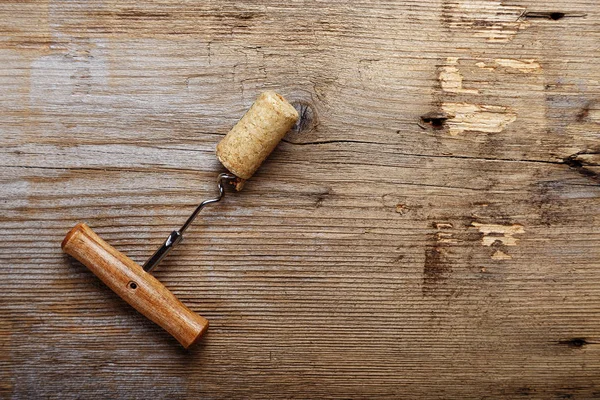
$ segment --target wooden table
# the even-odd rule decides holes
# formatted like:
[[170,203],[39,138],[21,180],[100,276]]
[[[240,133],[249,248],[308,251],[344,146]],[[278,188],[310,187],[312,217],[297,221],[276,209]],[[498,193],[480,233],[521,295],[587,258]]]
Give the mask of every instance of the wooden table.
[[[597,1],[454,0],[369,2],[339,1],[78,1],[13,1],[0,3],[0,257],[0,394],[11,399],[50,398],[426,398],[600,398],[600,8]],[[78,262],[61,253],[60,241],[76,222],[85,221],[114,246],[141,264],[173,229],[183,223],[198,202],[215,194],[215,176],[222,171],[213,149],[262,90],[278,90],[301,110],[302,119],[244,190],[207,209],[189,231],[184,242],[155,273],[187,306],[211,320],[210,332],[197,347],[185,352],[174,339],[130,308]]]

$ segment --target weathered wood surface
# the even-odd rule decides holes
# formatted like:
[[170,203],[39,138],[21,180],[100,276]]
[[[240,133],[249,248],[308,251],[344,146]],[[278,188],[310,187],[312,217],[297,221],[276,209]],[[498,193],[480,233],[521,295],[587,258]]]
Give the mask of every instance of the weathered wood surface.
[[[489,398],[600,398],[600,45],[600,8],[597,1],[454,0],[371,2],[331,1],[130,2],[132,1],[10,1],[0,3],[0,260],[0,393],[7,398]],[[188,216],[197,202],[215,194],[215,177],[222,170],[214,155],[215,146],[262,90],[275,89],[302,108],[303,120],[241,192],[206,210],[181,245],[155,273],[187,306],[209,319],[212,326],[201,344],[186,353],[169,335],[130,308],[80,264],[60,252],[60,241],[76,221],[85,221],[108,242],[140,263]]]

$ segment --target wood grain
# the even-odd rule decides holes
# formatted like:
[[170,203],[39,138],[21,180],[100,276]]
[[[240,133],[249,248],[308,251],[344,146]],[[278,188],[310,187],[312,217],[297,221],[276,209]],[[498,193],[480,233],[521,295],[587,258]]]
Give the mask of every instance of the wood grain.
[[[334,1],[75,1],[15,1],[0,3],[0,208],[0,391],[5,398],[490,398],[600,398],[600,47],[600,9],[595,1],[532,0]],[[201,200],[215,195],[214,181],[222,169],[214,155],[215,146],[263,90],[276,90],[297,107],[301,120],[242,191],[205,210],[155,275],[185,304],[211,321],[211,329],[195,349],[183,352],[174,339],[133,310],[84,267],[60,252],[60,240],[77,221],[84,220],[106,241],[137,262],[143,262]]]

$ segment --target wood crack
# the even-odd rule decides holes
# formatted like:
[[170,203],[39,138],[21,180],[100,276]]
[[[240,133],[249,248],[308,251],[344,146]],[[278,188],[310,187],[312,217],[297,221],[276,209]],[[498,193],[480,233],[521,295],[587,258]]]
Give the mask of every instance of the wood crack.
[[563,159],[563,162],[572,169],[573,169],[583,176],[589,178],[595,182],[600,183],[600,173],[597,172],[589,168],[591,166],[600,166],[595,163],[586,162],[578,157],[584,155],[591,155],[599,153],[579,152]]
[[588,16],[584,13],[567,12],[549,11],[540,12],[536,11],[529,11],[523,13],[521,17],[523,18],[536,19],[547,19],[556,21],[565,18],[580,18]]

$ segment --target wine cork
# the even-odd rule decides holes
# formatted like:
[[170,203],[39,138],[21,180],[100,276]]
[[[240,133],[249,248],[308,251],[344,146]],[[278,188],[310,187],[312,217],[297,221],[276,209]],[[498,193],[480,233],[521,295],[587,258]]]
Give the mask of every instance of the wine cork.
[[290,104],[280,95],[272,91],[266,91],[259,95],[249,110],[217,145],[216,155],[220,162],[231,172],[238,177],[245,180],[251,177],[299,118],[298,114],[294,107]]

